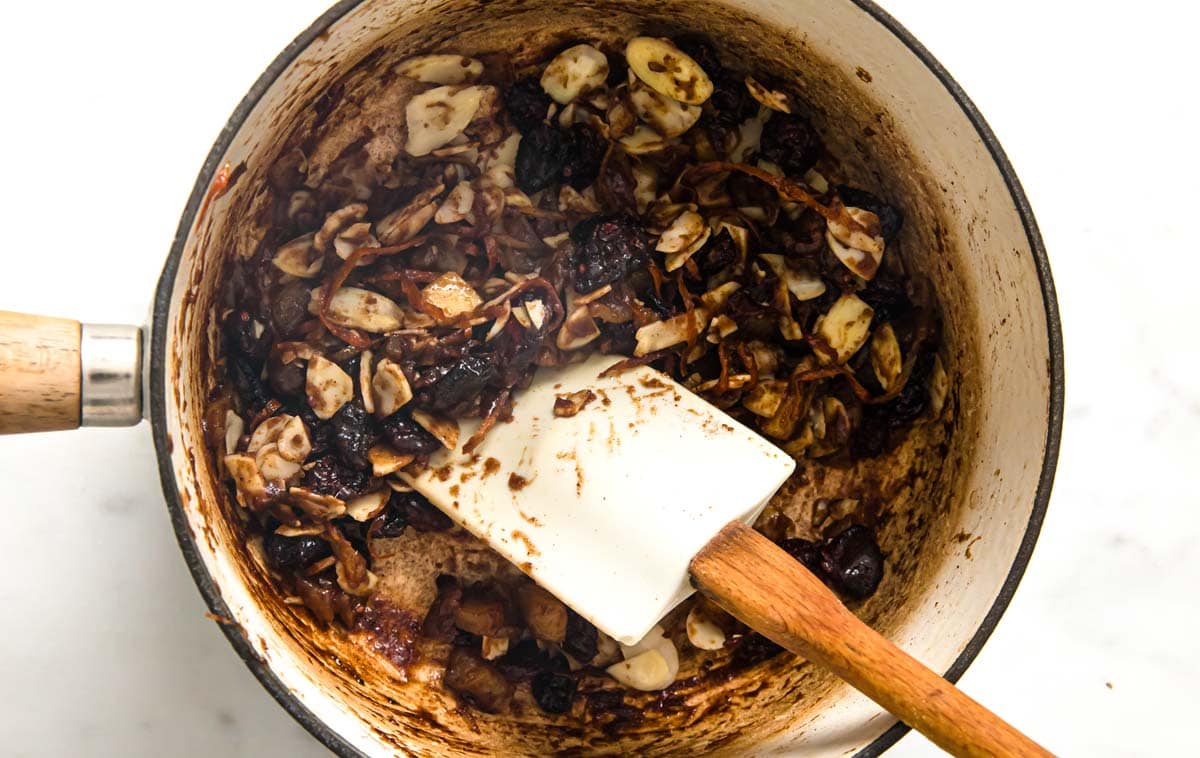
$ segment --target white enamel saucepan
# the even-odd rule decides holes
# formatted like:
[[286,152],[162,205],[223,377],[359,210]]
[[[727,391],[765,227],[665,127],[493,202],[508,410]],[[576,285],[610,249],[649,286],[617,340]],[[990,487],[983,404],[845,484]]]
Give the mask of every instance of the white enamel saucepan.
[[974,106],[927,51],[889,16],[866,0],[731,0],[711,3],[523,0],[349,0],[332,7],[277,58],[235,111],[203,167],[165,264],[148,328],[93,326],[39,317],[0,313],[0,430],[6,433],[134,423],[150,417],[166,498],[183,553],[206,600],[238,653],[276,699],[321,741],[340,754],[539,755],[557,750],[630,754],[779,753],[878,755],[906,731],[878,706],[820,669],[785,654],[721,677],[678,682],[669,695],[631,694],[618,729],[527,713],[507,718],[464,714],[438,686],[405,680],[357,635],[313,624],[305,611],[288,606],[244,548],[244,536],[203,438],[203,417],[217,349],[214,302],[229,259],[254,251],[267,205],[267,173],[290,136],[336,114],[347,80],[370,83],[404,57],[437,49],[473,54],[504,50],[524,62],[575,39],[617,40],[639,34],[706,33],[729,56],[785,80],[815,108],[815,124],[848,177],[905,208],[904,258],[933,282],[942,312],[949,395],[939,418],[918,427],[898,450],[875,462],[813,479],[796,498],[868,496],[887,506],[878,536],[888,562],[880,591],[855,611],[873,628],[952,681],[962,674],[999,620],[1026,566],[1047,505],[1059,443],[1063,402],[1062,339],[1048,261],[1024,194],[1000,147]]

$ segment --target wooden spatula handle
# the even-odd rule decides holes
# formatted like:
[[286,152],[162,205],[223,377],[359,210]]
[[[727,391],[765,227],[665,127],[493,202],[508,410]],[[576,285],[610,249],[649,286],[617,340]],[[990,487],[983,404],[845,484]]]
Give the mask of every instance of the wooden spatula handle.
[[70,320],[0,311],[0,434],[5,434],[73,429],[80,425],[81,399],[81,356],[80,351],[81,323]]
[[961,756],[1046,756],[1050,753],[863,623],[817,578],[772,542],[738,521],[726,526],[692,561],[691,573],[699,590],[737,618],[783,647],[827,668],[951,754]]

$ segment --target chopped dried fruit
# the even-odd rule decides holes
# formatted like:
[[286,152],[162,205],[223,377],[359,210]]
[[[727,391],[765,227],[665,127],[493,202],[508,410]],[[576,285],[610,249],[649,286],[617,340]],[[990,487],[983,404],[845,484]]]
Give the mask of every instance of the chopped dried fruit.
[[543,711],[554,714],[562,714],[569,711],[574,700],[577,687],[577,681],[571,676],[546,671],[538,674],[532,679],[531,688],[534,699]]
[[618,280],[631,270],[644,264],[649,258],[649,239],[637,220],[629,216],[598,216],[587,219],[574,227],[571,232],[571,239],[574,244],[575,287],[578,292],[587,293]]
[[797,115],[777,114],[767,121],[763,129],[761,139],[761,153],[763,157],[783,168],[789,176],[802,177],[816,162],[824,152],[824,146],[817,132],[806,119]]
[[352,402],[344,405],[330,420],[333,432],[333,442],[341,459],[347,466],[359,470],[367,469],[370,465],[367,455],[376,438],[369,415],[360,403]]
[[520,132],[526,134],[532,131],[545,121],[552,102],[551,98],[546,94],[537,78],[530,76],[519,80],[505,91],[504,102],[508,115]]
[[270,568],[281,573],[291,572],[306,568],[317,561],[332,554],[328,543],[320,537],[307,535],[288,537],[271,532],[264,535],[263,541],[264,551],[267,563]]
[[884,559],[873,533],[866,527],[855,525],[829,540],[822,549],[822,569],[837,590],[858,600],[873,595],[882,580]]

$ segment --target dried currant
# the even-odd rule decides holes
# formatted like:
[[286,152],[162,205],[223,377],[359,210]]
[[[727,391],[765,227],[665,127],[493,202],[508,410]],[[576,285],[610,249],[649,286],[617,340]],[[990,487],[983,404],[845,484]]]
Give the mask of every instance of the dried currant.
[[885,240],[891,240],[898,234],[903,224],[903,212],[898,208],[884,202],[876,196],[864,190],[842,185],[837,185],[836,190],[838,195],[846,206],[861,208],[877,215],[880,221],[881,232]]
[[524,192],[530,194],[542,190],[560,180],[571,149],[566,133],[551,125],[541,124],[524,135],[519,144],[514,168],[516,185]]
[[563,651],[578,661],[586,664],[596,656],[598,649],[598,633],[596,627],[577,613],[568,607],[567,612],[567,620],[565,637],[562,646]]
[[303,483],[305,487],[319,494],[329,495],[344,500],[348,500],[365,492],[369,485],[369,476],[364,472],[345,466],[336,456],[328,455],[317,460],[312,467],[305,472]]
[[545,121],[552,101],[542,88],[539,78],[534,76],[528,76],[519,80],[506,90],[504,97],[504,104],[510,119],[522,134],[529,134]]
[[827,541],[822,548],[822,568],[835,589],[856,599],[866,599],[875,592],[883,576],[884,559],[872,531],[862,525],[854,525]]
[[235,311],[225,320],[224,329],[229,350],[235,355],[244,357],[260,366],[271,344],[270,334],[263,324],[255,320],[251,314],[245,311]]
[[341,459],[347,466],[360,470],[367,469],[370,464],[366,454],[374,443],[376,438],[370,417],[360,403],[356,401],[344,404],[330,421],[333,432],[333,441]]
[[573,677],[546,671],[538,674],[532,679],[531,688],[533,697],[543,711],[554,714],[561,714],[569,711],[575,697],[577,686],[577,681]]
[[649,259],[650,245],[648,236],[635,218],[625,215],[592,216],[576,225],[570,234],[574,246],[575,289],[582,293],[587,293],[618,280],[630,271],[646,263]]
[[807,119],[798,115],[775,113],[767,122],[762,132],[760,150],[761,156],[780,166],[789,176],[801,176],[813,166],[824,151],[822,140]]
[[562,170],[562,179],[575,189],[581,190],[589,186],[596,180],[608,146],[607,141],[594,130],[585,124],[573,124],[568,132],[566,157]]
[[289,537],[270,532],[263,537],[263,544],[266,561],[269,567],[280,573],[286,573],[300,570],[331,554],[330,548],[327,542],[318,536],[306,535]]
[[719,234],[711,237],[709,239],[695,256],[698,261],[701,272],[706,276],[711,276],[721,271],[736,261],[738,257],[738,251],[735,243],[729,233],[724,230]]
[[395,413],[381,421],[379,426],[382,437],[400,454],[423,455],[430,454],[441,448],[441,444],[435,437],[414,421],[402,410]]

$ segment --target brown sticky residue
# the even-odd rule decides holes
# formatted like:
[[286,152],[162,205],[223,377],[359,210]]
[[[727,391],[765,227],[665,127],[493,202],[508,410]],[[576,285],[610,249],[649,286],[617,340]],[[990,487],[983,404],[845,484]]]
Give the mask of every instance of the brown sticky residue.
[[527,575],[531,573],[533,568],[532,563],[528,561],[524,561],[517,564],[518,568]]
[[473,470],[465,470],[460,476],[460,482],[465,483],[469,481],[476,476],[476,472]]
[[518,512],[521,518],[529,523],[534,526],[542,526],[542,522],[535,516],[526,513],[518,507]]
[[556,457],[561,460],[569,460],[573,461],[576,475],[576,489],[577,495],[581,495],[584,483],[584,473],[576,451],[564,451],[556,454]]
[[872,74],[863,67],[860,66],[856,68],[855,74],[858,78],[865,83],[871,83],[873,80]]
[[203,201],[195,223],[194,230],[198,230],[206,216],[210,205],[228,190],[233,169],[229,163],[225,163],[215,175]]
[[495,457],[490,457],[483,461],[483,472],[481,478],[486,478],[498,472],[500,468],[500,463]]
[[374,602],[364,609],[355,624],[356,630],[362,632],[369,641],[368,647],[402,670],[415,659],[420,630],[420,622],[413,614],[387,604]]
[[610,406],[612,402],[605,390],[602,389],[597,391],[601,399],[602,404],[606,406]]
[[460,489],[460,484],[454,484],[449,487],[449,492],[452,497],[458,497]]
[[443,482],[448,481],[452,474],[452,466],[448,464],[433,470],[432,474],[434,477]]
[[509,475],[508,484],[509,488],[514,491],[519,491],[525,488],[532,480],[514,472]]
[[657,377],[640,378],[639,381],[640,384],[647,389],[668,389],[668,386]]
[[540,555],[540,551],[536,548],[528,536],[522,530],[514,530],[512,533],[512,537],[523,544],[529,557]]
[[237,625],[236,621],[228,617],[210,612],[205,612],[205,617],[213,621],[223,625],[232,626]]
[[575,392],[556,395],[553,408],[554,417],[565,418],[574,417],[598,396],[591,389],[586,389]]

